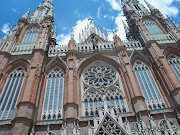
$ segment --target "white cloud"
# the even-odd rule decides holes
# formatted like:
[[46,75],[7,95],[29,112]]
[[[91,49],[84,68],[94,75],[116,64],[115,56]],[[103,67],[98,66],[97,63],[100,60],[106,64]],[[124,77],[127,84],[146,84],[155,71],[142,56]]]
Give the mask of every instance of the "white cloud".
[[109,3],[114,10],[116,10],[120,11],[121,9],[121,7],[120,2],[119,2],[115,0],[106,0],[108,3],[109,1]]
[[70,34],[64,35],[66,34],[59,34],[57,37],[57,43],[61,45],[67,45],[69,41],[70,37]]
[[104,18],[108,18],[110,20],[114,20],[115,17],[114,16],[106,15],[106,14],[102,17]]
[[1,29],[1,30],[5,35],[7,32],[10,28],[9,24],[7,23],[5,23]]
[[80,16],[80,12],[79,14],[78,10],[75,10],[74,14],[78,16]]
[[[83,20],[79,20],[76,22],[76,26],[74,28],[73,26],[74,34],[74,38],[78,44],[79,38],[79,33],[82,33],[82,29],[84,29],[87,25],[89,21],[88,22],[88,18],[87,18]],[[57,40],[58,44],[64,45],[68,44],[69,40],[70,40],[71,32],[70,33],[66,35],[62,34],[60,34],[57,36]]]
[[[115,19],[115,23],[116,27],[113,29],[115,29],[117,34],[121,39],[122,40],[126,40],[126,36],[124,28],[122,21],[126,22],[126,17],[124,16],[121,15],[123,14],[119,14]],[[108,34],[108,39],[112,41],[113,39],[113,35],[112,30],[110,31],[109,29]]]
[[12,8],[12,11],[16,13],[18,12],[18,10],[14,8]]
[[97,17],[100,18],[100,15],[101,7],[98,8]]
[[[179,11],[178,8],[172,5],[173,1],[179,1],[180,3],[180,0],[160,0],[162,1],[156,0],[146,0],[156,8],[159,9],[162,13],[164,15],[169,14],[167,15],[176,17],[177,16]],[[144,3],[142,4],[145,5],[147,7],[144,1],[145,0],[140,0],[140,3]]]

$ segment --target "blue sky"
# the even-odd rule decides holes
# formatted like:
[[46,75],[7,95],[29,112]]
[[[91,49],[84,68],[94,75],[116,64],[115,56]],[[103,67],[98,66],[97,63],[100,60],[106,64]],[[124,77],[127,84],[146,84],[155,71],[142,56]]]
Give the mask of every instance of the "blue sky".
[[[120,37],[120,38],[125,39],[124,30],[122,26],[122,20],[126,20],[122,13],[121,7],[120,0],[64,0],[53,0],[54,5],[55,19],[55,23],[57,26],[57,39],[60,44],[67,44],[69,39],[72,28],[74,28],[75,32],[75,39],[78,39],[79,33],[86,24],[89,17],[94,18],[94,22],[101,28],[107,31],[111,40],[112,36],[112,30],[111,32],[112,25],[116,29],[117,33]],[[5,32],[9,29],[11,25],[15,25],[24,13],[31,7],[31,14],[36,8],[39,4],[43,2],[43,0],[1,0],[0,17],[0,39],[3,37]],[[167,14],[173,18],[176,22],[180,24],[180,12],[179,14],[180,6],[180,0],[146,0],[152,4],[161,11],[164,15]],[[140,0],[141,4],[144,0]]]

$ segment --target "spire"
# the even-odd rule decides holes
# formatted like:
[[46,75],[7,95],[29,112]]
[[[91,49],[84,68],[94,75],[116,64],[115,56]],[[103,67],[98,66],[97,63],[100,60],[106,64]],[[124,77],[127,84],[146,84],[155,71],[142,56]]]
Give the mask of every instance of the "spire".
[[151,12],[155,10],[157,10],[157,9],[145,0],[144,1],[148,7]]
[[113,36],[114,38],[117,34],[114,28],[112,26]]
[[13,27],[13,24],[9,30],[8,30],[6,34],[3,38],[4,41],[7,39]]
[[129,31],[129,29],[127,25],[126,25],[124,21],[123,22],[122,20],[125,31],[126,35],[128,35]]
[[71,39],[74,39],[74,30],[72,29],[71,35]]
[[180,27],[171,17],[167,15],[167,16],[174,25],[176,28],[180,28]]
[[45,0],[45,2],[48,2],[52,4],[53,2],[53,0]]
[[30,11],[30,7],[27,12],[22,16],[22,20],[23,19],[27,20],[29,16]]
[[55,25],[52,38],[55,39],[56,39],[56,25]]

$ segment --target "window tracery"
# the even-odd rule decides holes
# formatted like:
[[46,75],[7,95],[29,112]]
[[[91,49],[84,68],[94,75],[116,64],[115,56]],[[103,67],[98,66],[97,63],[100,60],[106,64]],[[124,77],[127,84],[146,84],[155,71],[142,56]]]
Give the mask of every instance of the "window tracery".
[[35,27],[34,27],[32,28],[31,28],[27,31],[23,41],[23,44],[31,44],[35,43],[37,37],[38,31],[39,30]]
[[180,133],[180,132],[174,123],[168,120],[169,119],[165,119],[161,121],[159,125],[160,127],[160,129],[163,134],[164,135],[179,135]]
[[86,117],[90,116],[94,116],[98,117],[102,112],[106,111],[110,113],[112,113],[116,115],[120,113],[126,113],[128,110],[127,104],[123,91],[123,89],[119,74],[115,68],[105,62],[100,61],[96,61],[92,63],[83,71],[83,72],[81,76],[82,83],[83,107],[84,105],[83,112]]
[[151,35],[164,34],[162,32],[155,22],[151,20],[144,20],[143,22],[150,33]]
[[17,102],[18,98],[20,94],[21,89],[25,75],[26,72],[25,72],[24,68],[20,67],[19,67],[15,69],[9,74],[9,75],[6,82],[4,89],[1,94],[0,99],[0,120],[2,120],[11,119],[13,112]]
[[63,98],[64,80],[64,73],[62,69],[58,67],[56,68],[54,68],[48,75],[46,85],[46,91],[44,101],[44,103],[42,115],[42,120],[48,120],[61,119],[62,117],[62,110]]
[[168,59],[169,62],[172,68],[180,80],[180,57],[174,55],[170,55]]
[[164,101],[158,87],[150,70],[148,66],[142,62],[141,61],[137,61],[136,63],[135,61],[134,67],[133,65],[135,72],[135,74],[139,83],[141,90],[145,98],[146,102],[147,105],[149,110],[155,109],[159,109],[166,108]]

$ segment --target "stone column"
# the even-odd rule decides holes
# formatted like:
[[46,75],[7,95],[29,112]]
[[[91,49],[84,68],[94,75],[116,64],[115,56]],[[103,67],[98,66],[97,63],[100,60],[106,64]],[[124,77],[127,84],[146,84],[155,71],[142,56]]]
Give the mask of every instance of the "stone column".
[[35,113],[36,108],[35,103],[37,97],[38,87],[39,81],[40,83],[41,70],[40,70],[44,61],[45,52],[40,50],[36,50],[33,52],[33,56],[30,63],[31,63],[31,68],[27,71],[21,91],[21,93],[19,99],[19,103],[17,104],[17,108],[13,115],[12,120],[12,127],[10,133],[10,135],[17,135],[24,134],[22,135],[28,134],[33,124]]
[[[146,50],[149,56],[152,61],[153,68],[156,72],[155,73],[156,75],[159,79],[167,97],[171,106],[176,108],[179,109],[180,109],[180,99],[179,101],[180,93],[180,82],[177,76],[174,72],[170,65],[169,65],[168,61],[164,55],[163,56],[162,50],[158,47],[157,43],[153,42],[148,42],[146,46]],[[171,97],[173,98],[169,98],[169,94]]]

